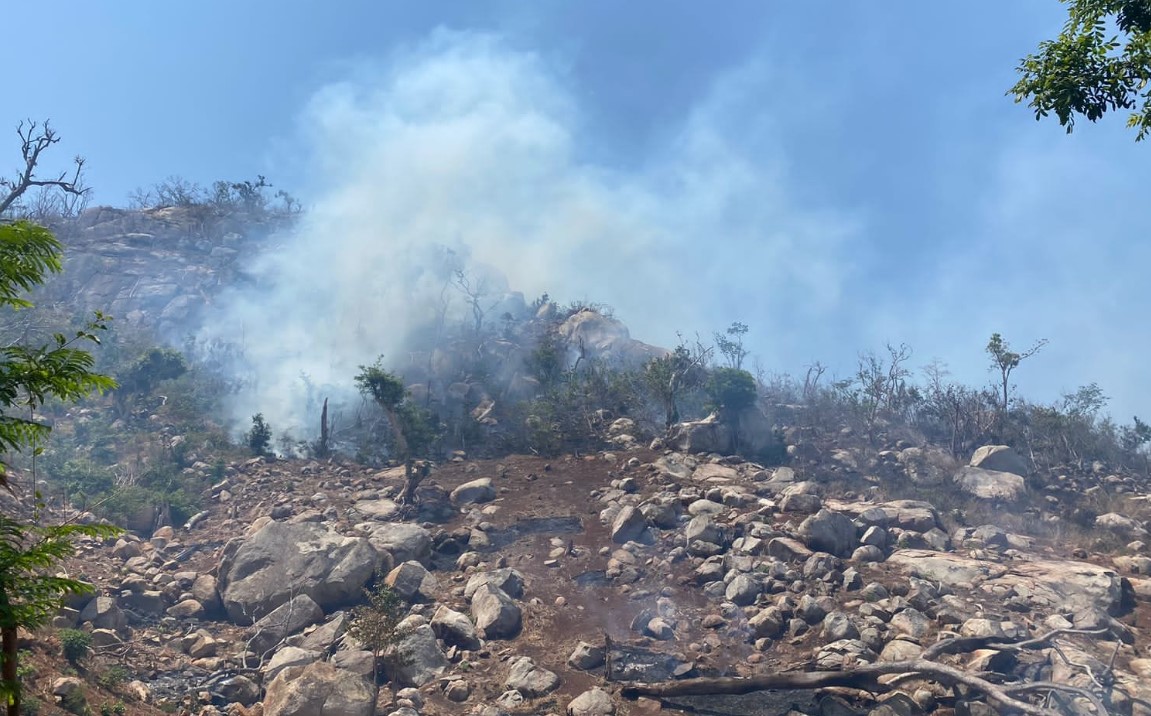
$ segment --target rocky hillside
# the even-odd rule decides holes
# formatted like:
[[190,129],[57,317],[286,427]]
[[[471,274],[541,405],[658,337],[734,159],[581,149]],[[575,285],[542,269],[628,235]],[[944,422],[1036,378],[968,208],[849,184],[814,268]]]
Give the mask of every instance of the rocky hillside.
[[[256,459],[228,464],[225,477],[211,487],[206,510],[184,525],[84,547],[71,569],[99,585],[99,595],[63,610],[54,627],[90,632],[93,653],[81,662],[83,680],[51,670],[62,630],[28,636],[44,668],[30,683],[46,714],[54,702],[118,712],[292,716],[373,714],[373,654],[349,635],[350,608],[362,602],[376,574],[404,600],[395,642],[383,653],[384,677],[375,712],[397,716],[465,714],[778,714],[985,714],[1010,710],[948,674],[960,673],[1006,689],[1041,713],[1151,713],[1151,659],[1146,655],[1151,583],[1145,523],[1136,520],[1150,493],[1135,482],[1120,509],[1097,519],[1097,529],[1036,537],[1011,526],[1045,496],[1031,488],[1024,462],[1008,448],[983,448],[964,466],[919,447],[876,453],[789,433],[790,466],[771,468],[720,454],[691,454],[625,439],[616,451],[564,458],[510,457],[497,461],[454,460],[437,468],[421,487],[418,514],[401,517],[402,469],[374,470],[348,462]],[[676,695],[667,684],[714,691],[716,677],[773,678],[910,663],[929,656],[944,675],[887,674],[862,690],[841,685],[732,695]],[[617,438],[633,428],[625,419],[611,426]],[[121,668],[115,684],[93,677]]]

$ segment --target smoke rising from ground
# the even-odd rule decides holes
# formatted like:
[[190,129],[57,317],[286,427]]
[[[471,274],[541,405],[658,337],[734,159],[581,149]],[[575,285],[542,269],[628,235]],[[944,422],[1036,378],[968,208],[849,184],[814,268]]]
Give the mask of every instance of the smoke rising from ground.
[[[1146,244],[1133,240],[1130,213],[1089,208],[1136,206],[1143,181],[1129,168],[1110,167],[1059,133],[1038,136],[1030,123],[987,141],[977,173],[936,161],[916,168],[922,181],[964,206],[941,220],[936,206],[906,206],[910,235],[885,236],[867,207],[812,203],[827,192],[798,180],[802,152],[786,140],[807,136],[804,109],[820,79],[772,61],[768,52],[728,71],[674,126],[661,127],[641,161],[605,164],[582,96],[565,72],[539,53],[517,50],[492,35],[439,31],[380,65],[359,67],[350,80],[317,91],[301,117],[300,153],[309,157],[308,210],[300,227],[250,263],[255,283],[224,298],[225,314],[209,319],[205,333],[241,342],[259,383],[234,405],[237,422],[262,411],[278,429],[317,422],[304,400],[303,374],[327,396],[348,389],[358,366],[384,353],[392,366],[403,366],[407,331],[428,321],[445,295],[459,317],[467,312],[460,292],[446,290],[446,259],[465,262],[498,290],[610,304],[639,340],[666,346],[698,332],[705,338],[736,320],[749,324],[748,346],[769,371],[798,373],[818,358],[842,377],[852,372],[857,352],[905,342],[915,348],[914,368],[940,357],[963,383],[981,385],[989,379],[983,347],[992,332],[1000,332],[1018,349],[1044,337],[1052,343],[1017,373],[1022,396],[1046,402],[1093,380],[1103,386],[1118,420],[1145,410],[1151,396],[1136,356],[1151,348],[1146,333],[1131,330],[1149,310],[1140,275],[1148,260]],[[863,89],[845,89],[819,106],[846,118],[870,100]]]
[[445,287],[444,255],[467,258],[472,271],[506,279],[506,287],[531,299],[545,291],[560,302],[582,299],[612,304],[637,338],[670,345],[677,330],[709,332],[734,320],[746,320],[768,335],[784,303],[793,320],[816,317],[837,305],[852,226],[845,218],[790,208],[782,157],[765,156],[770,140],[748,129],[756,125],[743,103],[756,92],[757,72],[733,73],[671,133],[669,142],[642,167],[609,167],[586,160],[578,103],[566,91],[561,76],[536,55],[512,50],[491,36],[441,31],[388,64],[316,93],[304,116],[303,133],[312,157],[314,191],[306,199],[308,210],[298,229],[275,240],[275,249],[251,260],[253,284],[223,297],[224,315],[210,317],[204,335],[241,342],[258,384],[234,406],[238,421],[260,411],[277,427],[312,424],[317,416],[304,414],[302,373],[316,386],[349,386],[358,366],[383,353],[390,364],[403,366],[405,333],[432,318],[442,295],[463,311],[463,295]]

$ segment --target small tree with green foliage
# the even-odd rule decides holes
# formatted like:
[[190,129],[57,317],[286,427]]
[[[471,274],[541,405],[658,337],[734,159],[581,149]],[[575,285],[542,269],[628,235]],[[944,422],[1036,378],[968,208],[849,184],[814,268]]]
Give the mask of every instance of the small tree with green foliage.
[[987,345],[986,350],[992,361],[991,369],[998,373],[998,387],[1000,391],[1000,413],[1001,421],[1005,419],[1009,408],[1010,394],[1010,376],[1022,361],[1038,353],[1047,343],[1046,339],[1039,340],[1029,349],[1021,353],[1014,352],[999,333],[993,333]]
[[355,383],[360,392],[374,401],[385,414],[392,431],[396,458],[405,466],[405,487],[402,498],[403,504],[410,505],[415,504],[417,487],[430,470],[426,464],[416,465],[416,459],[428,455],[438,436],[438,425],[431,414],[413,402],[400,377],[382,368],[382,357],[370,366],[360,366],[360,373],[355,376]]
[[747,325],[740,322],[733,322],[722,334],[718,332],[714,334],[716,346],[724,357],[729,368],[740,370],[748,353],[743,344],[743,337],[749,330]]
[[398,641],[397,627],[404,616],[403,602],[399,595],[377,575],[374,588],[364,590],[369,603],[353,608],[348,632],[361,646],[373,653],[373,671],[374,699],[378,698],[379,684],[379,667],[382,656],[387,649]]
[[272,430],[263,417],[262,413],[257,413],[251,417],[252,424],[250,429],[246,435],[246,440],[249,448],[256,456],[263,456],[268,454],[270,445],[272,438]]
[[711,349],[697,345],[694,351],[682,342],[674,350],[662,357],[652,359],[644,365],[644,381],[658,403],[665,409],[665,429],[680,421],[679,402],[685,392],[702,386],[706,377],[705,367],[711,354]]
[[153,347],[135,360],[117,377],[119,387],[115,393],[118,408],[123,412],[126,407],[139,398],[151,394],[161,382],[178,378],[187,372],[187,364],[182,353],[174,349]]

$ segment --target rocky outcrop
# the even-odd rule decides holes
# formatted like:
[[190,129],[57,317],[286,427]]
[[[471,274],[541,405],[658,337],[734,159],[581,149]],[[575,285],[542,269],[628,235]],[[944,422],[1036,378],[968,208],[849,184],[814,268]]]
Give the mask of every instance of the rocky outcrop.
[[263,713],[267,716],[315,716],[320,713],[326,716],[373,716],[374,690],[368,682],[358,675],[338,668],[325,662],[318,662],[302,667],[291,667],[283,670],[269,683],[263,705]]
[[326,609],[356,602],[362,597],[362,589],[375,572],[380,558],[367,539],[344,536],[318,525],[270,522],[235,548],[235,552],[224,559],[220,567],[220,589],[223,605],[232,620],[240,624],[249,624],[262,618],[297,594],[307,595],[319,606]]

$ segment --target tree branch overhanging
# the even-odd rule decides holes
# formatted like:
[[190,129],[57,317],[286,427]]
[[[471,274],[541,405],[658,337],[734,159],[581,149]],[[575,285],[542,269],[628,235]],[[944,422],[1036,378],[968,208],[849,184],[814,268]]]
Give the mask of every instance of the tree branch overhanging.
[[62,172],[53,179],[37,179],[36,172],[43,152],[61,140],[48,121],[41,123],[31,120],[21,121],[17,128],[17,133],[21,141],[21,151],[23,166],[17,173],[15,178],[0,178],[0,216],[6,212],[32,187],[52,187],[65,193],[83,197],[91,191],[84,185],[83,170],[86,162],[83,157],[78,156],[74,158],[75,167],[73,172]]

